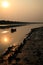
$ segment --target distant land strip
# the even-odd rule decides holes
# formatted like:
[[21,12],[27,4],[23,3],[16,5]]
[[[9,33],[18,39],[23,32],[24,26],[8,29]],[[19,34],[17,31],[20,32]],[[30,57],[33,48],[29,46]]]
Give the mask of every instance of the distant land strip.
[[19,24],[43,24],[43,22],[26,22],[14,21],[10,21],[0,20],[0,25],[7,24],[5,25],[10,24],[14,24],[12,25],[16,24],[14,25]]
[[0,29],[4,29],[8,28],[6,29],[10,28],[23,26],[34,24],[43,24],[43,22],[24,22],[14,21],[10,21],[0,20]]

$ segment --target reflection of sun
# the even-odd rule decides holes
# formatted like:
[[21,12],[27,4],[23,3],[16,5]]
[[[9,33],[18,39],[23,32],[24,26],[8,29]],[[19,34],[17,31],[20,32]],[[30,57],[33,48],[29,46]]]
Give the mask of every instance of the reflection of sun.
[[2,7],[7,8],[9,5],[10,4],[6,1],[3,1],[2,3]]
[[3,41],[7,43],[9,40],[6,36],[3,40]]
[[10,37],[4,36],[2,37],[1,38],[1,43],[10,43]]
[[6,33],[7,34],[2,34],[2,36],[0,38],[0,43],[5,44],[3,45],[7,45],[11,43],[12,43],[13,40],[11,35]]

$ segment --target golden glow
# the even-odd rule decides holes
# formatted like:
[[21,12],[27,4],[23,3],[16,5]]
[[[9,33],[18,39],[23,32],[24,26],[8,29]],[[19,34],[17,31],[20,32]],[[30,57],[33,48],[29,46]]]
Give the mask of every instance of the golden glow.
[[1,37],[1,43],[9,43],[10,42],[10,38],[6,36],[2,36],[4,37]]
[[2,40],[7,43],[9,41],[7,37],[6,37]]
[[5,8],[6,8],[10,5],[9,4],[7,1],[3,1],[2,3],[2,7]]
[[4,44],[2,45],[7,45],[11,43],[12,43],[13,39],[12,41],[12,36],[9,34],[5,33],[1,35],[0,39],[0,43]]

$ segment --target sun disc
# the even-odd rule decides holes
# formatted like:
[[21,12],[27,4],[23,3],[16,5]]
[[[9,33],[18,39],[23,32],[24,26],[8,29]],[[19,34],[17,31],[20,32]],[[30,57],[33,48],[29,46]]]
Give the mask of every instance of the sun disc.
[[10,4],[6,1],[3,1],[2,3],[2,7],[7,8],[9,5]]

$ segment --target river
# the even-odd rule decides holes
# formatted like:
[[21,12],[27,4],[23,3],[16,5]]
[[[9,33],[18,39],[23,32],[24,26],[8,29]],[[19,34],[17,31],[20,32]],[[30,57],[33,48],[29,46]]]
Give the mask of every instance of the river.
[[[43,26],[43,24],[30,24],[26,26],[17,27],[16,30],[16,32],[12,33],[11,34],[11,29],[3,29],[5,30],[1,29],[0,30],[0,40],[1,40],[1,36],[2,38],[3,39],[4,39],[4,36],[2,35],[7,35],[5,36],[10,37],[11,42],[10,40],[9,43],[4,43],[4,41],[2,40],[3,41],[0,41],[0,53],[1,55],[9,46],[13,45],[17,45],[21,43],[26,36],[26,34],[27,34],[32,30],[30,29],[35,28]],[[4,31],[8,31],[6,34],[1,32],[3,32]]]

